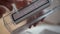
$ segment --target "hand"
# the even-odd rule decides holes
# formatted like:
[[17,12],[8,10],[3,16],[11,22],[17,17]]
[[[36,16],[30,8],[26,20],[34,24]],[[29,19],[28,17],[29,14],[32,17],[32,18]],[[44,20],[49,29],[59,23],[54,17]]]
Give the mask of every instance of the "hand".
[[19,9],[24,7],[28,5],[28,1],[30,3],[32,2],[29,0],[15,0],[16,7]]
[[[28,23],[29,23],[41,16],[44,12],[42,9],[41,12],[39,12],[32,16],[28,18],[27,24]],[[37,26],[40,21],[43,22],[45,18],[42,18],[41,20],[29,26],[30,29],[33,25],[34,27]]]

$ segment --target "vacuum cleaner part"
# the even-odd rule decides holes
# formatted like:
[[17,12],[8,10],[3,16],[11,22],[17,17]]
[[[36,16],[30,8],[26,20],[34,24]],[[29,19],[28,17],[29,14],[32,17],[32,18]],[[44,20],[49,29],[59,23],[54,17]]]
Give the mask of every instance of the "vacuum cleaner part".
[[48,5],[49,7],[49,0],[37,0],[35,1],[29,5],[20,10],[16,12],[15,12],[11,15],[14,22],[15,23],[17,24],[18,23],[32,15],[38,12],[40,11],[38,10],[41,10],[47,7]]

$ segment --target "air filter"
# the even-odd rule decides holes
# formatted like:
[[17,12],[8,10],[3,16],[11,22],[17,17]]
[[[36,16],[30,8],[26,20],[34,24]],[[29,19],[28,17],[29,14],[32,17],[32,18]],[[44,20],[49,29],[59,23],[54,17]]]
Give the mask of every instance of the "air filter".
[[29,17],[30,16],[34,15],[36,13],[40,11],[38,10],[41,10],[49,6],[49,0],[37,0],[33,2],[29,5],[21,9],[16,12],[15,12],[11,15],[14,22],[15,24],[16,22],[16,24]]

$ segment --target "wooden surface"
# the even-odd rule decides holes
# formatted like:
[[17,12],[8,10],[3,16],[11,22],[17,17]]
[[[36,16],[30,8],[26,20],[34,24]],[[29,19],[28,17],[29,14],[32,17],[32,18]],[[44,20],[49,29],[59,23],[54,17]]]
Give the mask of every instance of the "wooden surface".
[[2,18],[0,20],[0,34],[10,34],[6,28],[5,28]]
[[[16,25],[16,24],[15,25],[12,22],[11,18],[10,18],[11,16],[10,15],[5,18],[5,20],[8,24],[11,23],[11,25],[9,25],[10,26],[10,29],[12,31],[16,29],[19,27],[23,26],[25,24],[27,23],[27,20],[25,20]],[[6,28],[4,24],[3,19],[2,18],[0,19],[0,34],[10,34],[10,32]],[[4,16],[9,13],[8,12],[3,15]],[[7,26],[8,26],[8,25]]]

